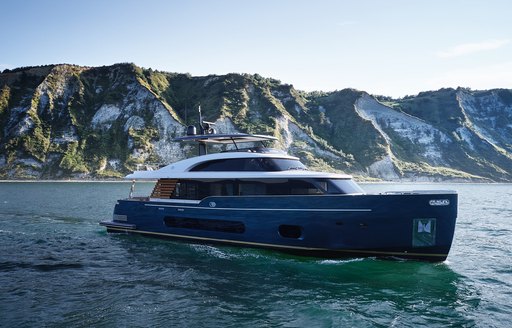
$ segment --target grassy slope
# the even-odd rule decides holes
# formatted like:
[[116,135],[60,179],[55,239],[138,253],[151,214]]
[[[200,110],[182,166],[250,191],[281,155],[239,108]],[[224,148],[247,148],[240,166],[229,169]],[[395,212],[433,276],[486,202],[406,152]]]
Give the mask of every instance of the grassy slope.
[[[302,140],[295,140],[292,150],[311,165],[323,168],[333,167],[351,172],[360,172],[387,154],[387,143],[370,122],[361,119],[354,108],[354,103],[364,93],[349,89],[327,93],[304,93],[273,79],[264,78],[258,75],[232,74],[221,76],[192,77],[185,74],[174,74],[142,69],[132,64],[120,64],[106,67],[88,68],[66,65],[22,69],[0,74],[0,151],[7,163],[0,171],[0,176],[5,176],[9,170],[15,170],[22,177],[27,168],[17,162],[17,158],[32,158],[41,163],[43,168],[29,167],[41,171],[44,177],[67,176],[84,173],[100,177],[121,175],[134,168],[138,159],[131,156],[128,141],[136,148],[152,153],[152,141],[159,139],[158,132],[150,123],[153,118],[150,110],[138,113],[148,125],[144,129],[124,131],[125,118],[121,118],[106,130],[91,128],[91,119],[102,105],[122,106],[130,92],[129,84],[149,89],[175,119],[187,125],[197,123],[197,107],[200,103],[203,110],[203,119],[211,121],[228,116],[241,132],[264,133],[280,136],[276,121],[284,116],[323,149],[339,156],[337,161],[323,159],[303,145]],[[393,138],[394,150],[399,158],[397,164],[402,172],[421,172],[431,175],[472,177],[470,174],[490,177],[497,180],[510,179],[511,163],[509,156],[498,151],[484,142],[478,144],[476,151],[470,149],[462,142],[451,143],[445,151],[450,168],[436,168],[417,160],[413,147],[388,131]],[[457,140],[457,129],[470,126],[457,101],[455,89],[443,89],[438,91],[421,93],[417,96],[396,100],[388,99],[388,104],[398,110],[424,120]],[[34,124],[29,133],[19,136],[12,136],[13,123],[22,120],[25,116]],[[78,140],[66,143],[53,143],[52,139],[66,133],[70,128],[76,132]],[[105,170],[106,161],[113,158],[119,160],[123,166],[117,170]],[[44,82],[50,98],[42,100],[36,89]],[[15,112],[17,107],[27,108],[26,114]],[[512,99],[509,92],[502,92],[505,101]],[[63,86],[68,93],[58,92]],[[466,176],[461,171],[471,173]],[[158,161],[155,156],[149,158]]]

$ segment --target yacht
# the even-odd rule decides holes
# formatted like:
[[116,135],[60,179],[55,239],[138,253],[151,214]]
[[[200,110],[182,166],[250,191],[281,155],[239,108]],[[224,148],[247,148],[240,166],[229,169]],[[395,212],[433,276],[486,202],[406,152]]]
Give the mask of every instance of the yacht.
[[[134,233],[146,236],[172,239],[195,243],[210,243],[270,249],[299,255],[325,258],[374,257],[423,260],[434,262],[444,261],[447,257],[452,243],[457,215],[457,193],[452,190],[391,192],[367,194],[349,175],[308,170],[298,158],[266,146],[277,139],[270,136],[247,134],[219,134],[204,122],[198,135],[194,127],[188,127],[187,136],[174,139],[179,142],[197,143],[200,155],[179,161],[156,170],[136,171],[125,178],[132,180],[150,180],[157,181],[150,196],[120,199],[115,206],[112,220],[101,222],[108,232]],[[207,149],[226,145],[227,150],[209,154]]]

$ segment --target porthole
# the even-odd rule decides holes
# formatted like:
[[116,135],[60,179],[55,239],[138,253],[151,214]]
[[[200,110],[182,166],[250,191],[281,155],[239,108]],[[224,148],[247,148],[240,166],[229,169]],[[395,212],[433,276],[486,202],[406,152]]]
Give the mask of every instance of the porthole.
[[289,238],[298,239],[302,237],[302,230],[303,230],[301,226],[293,225],[280,225],[279,228],[279,233],[282,237],[287,238]]

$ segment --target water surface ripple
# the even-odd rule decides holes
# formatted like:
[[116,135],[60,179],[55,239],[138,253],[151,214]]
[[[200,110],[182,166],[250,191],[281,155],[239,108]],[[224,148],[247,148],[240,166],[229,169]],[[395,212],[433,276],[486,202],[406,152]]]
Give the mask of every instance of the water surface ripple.
[[[409,261],[391,261],[372,259],[326,260],[296,257],[268,251],[182,243],[127,235],[107,234],[98,222],[111,216],[116,199],[126,197],[130,184],[122,183],[0,183],[0,327],[130,327],[134,326],[213,327],[411,327],[508,327],[512,318],[512,244],[509,239],[512,232],[512,185],[410,185],[370,184],[362,186],[369,192],[405,189],[455,189],[459,191],[459,216],[453,248],[447,262],[435,264]],[[137,191],[143,195],[151,190],[153,184],[140,184]]]

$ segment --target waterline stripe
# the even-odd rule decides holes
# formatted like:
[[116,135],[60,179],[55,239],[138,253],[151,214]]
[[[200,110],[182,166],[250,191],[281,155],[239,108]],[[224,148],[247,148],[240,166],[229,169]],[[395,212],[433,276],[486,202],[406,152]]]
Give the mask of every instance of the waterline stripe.
[[371,209],[304,209],[292,208],[288,209],[282,208],[229,208],[207,207],[180,206],[172,205],[143,204],[144,206],[151,207],[160,207],[177,208],[200,209],[215,210],[238,211],[284,211],[317,212],[371,212]]
[[136,233],[143,234],[161,236],[185,239],[191,239],[195,240],[219,242],[230,244],[246,245],[284,249],[288,249],[310,251],[327,251],[343,253],[360,254],[383,255],[412,256],[441,257],[447,257],[448,254],[424,253],[397,252],[387,251],[356,250],[344,249],[336,249],[320,248],[285,245],[251,242],[202,237],[185,235],[181,235],[165,233],[152,232],[140,230],[131,230],[114,227],[107,227],[111,230],[114,230],[122,232]]

